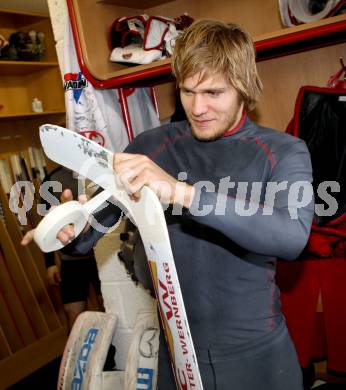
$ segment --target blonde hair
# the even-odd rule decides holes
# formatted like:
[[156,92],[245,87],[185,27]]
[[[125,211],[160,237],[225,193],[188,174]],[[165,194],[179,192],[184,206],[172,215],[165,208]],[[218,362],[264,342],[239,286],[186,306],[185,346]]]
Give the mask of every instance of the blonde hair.
[[235,24],[230,24],[219,21],[204,19],[195,22],[180,35],[176,40],[172,58],[172,71],[177,80],[177,85],[181,86],[185,79],[200,73],[201,75],[201,81],[210,75],[219,73],[225,76],[227,80],[238,92],[242,98],[246,109],[251,110],[254,108],[262,91],[262,84],[258,74],[255,59],[255,50],[251,37],[247,31]]

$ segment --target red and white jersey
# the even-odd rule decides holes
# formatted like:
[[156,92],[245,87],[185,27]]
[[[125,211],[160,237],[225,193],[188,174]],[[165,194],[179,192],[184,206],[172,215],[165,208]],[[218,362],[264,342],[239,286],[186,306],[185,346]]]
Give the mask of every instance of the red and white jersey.
[[[74,43],[73,36],[69,21],[65,36],[64,59],[64,79],[65,101],[67,116],[67,128],[82,134],[106,147],[108,149],[114,151],[122,151],[128,145],[129,141],[122,115],[121,107],[119,101],[117,89],[95,89],[82,72],[79,65]],[[129,96],[127,96],[127,104],[129,108],[134,136],[145,130],[158,126],[160,124],[151,96],[149,88],[133,88]]]

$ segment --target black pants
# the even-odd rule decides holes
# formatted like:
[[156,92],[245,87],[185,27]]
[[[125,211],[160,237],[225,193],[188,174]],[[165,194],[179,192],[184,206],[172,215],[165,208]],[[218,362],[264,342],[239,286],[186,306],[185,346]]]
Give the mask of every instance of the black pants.
[[[294,346],[284,324],[274,331],[275,335],[269,334],[260,340],[243,347],[203,350],[196,349],[197,358],[202,379],[204,390],[303,390],[302,374]],[[168,353],[165,342],[160,339],[160,348],[158,382],[158,390],[175,390],[176,388],[173,375],[168,357]]]
[[100,280],[99,281],[98,271],[95,258],[93,257],[88,258],[69,260],[61,260],[61,282],[60,286],[62,301],[65,304],[75,302],[86,301],[89,294],[90,283],[94,286],[95,291],[97,295],[101,295]]

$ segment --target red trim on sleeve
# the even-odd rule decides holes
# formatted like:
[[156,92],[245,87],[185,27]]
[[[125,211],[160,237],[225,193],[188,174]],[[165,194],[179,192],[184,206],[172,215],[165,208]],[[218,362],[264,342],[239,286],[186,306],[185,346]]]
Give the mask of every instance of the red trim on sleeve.
[[274,159],[273,154],[269,147],[261,141],[259,137],[255,137],[254,139],[257,145],[263,149],[267,155],[272,168],[272,169],[274,168],[276,164],[276,160]]

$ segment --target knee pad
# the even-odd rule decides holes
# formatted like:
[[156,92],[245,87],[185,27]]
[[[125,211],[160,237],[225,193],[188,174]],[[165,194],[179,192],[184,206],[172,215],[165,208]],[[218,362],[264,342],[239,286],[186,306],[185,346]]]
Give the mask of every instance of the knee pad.
[[136,323],[128,349],[125,371],[104,371],[104,366],[116,329],[116,315],[109,313],[87,311],[80,314],[74,324],[65,347],[60,367],[57,390],[135,390],[139,388],[145,390],[155,390],[157,382],[157,371],[159,340],[159,326],[156,314],[152,312],[138,313]]
[[65,347],[60,367],[58,381],[58,390],[105,390],[112,387],[106,385],[111,381],[113,385],[112,388],[122,390],[123,388],[123,372],[115,372],[112,376],[113,372],[103,372],[103,369],[109,348],[113,339],[116,323],[116,315],[108,313],[86,311],[79,315],[74,324]]
[[141,389],[149,390],[155,390],[157,383],[157,368],[158,362],[159,340],[160,329],[156,313],[150,312],[139,312],[136,319],[136,323],[130,344],[127,357],[124,384],[124,390],[131,390]]

